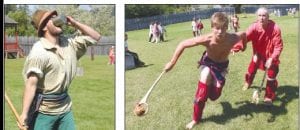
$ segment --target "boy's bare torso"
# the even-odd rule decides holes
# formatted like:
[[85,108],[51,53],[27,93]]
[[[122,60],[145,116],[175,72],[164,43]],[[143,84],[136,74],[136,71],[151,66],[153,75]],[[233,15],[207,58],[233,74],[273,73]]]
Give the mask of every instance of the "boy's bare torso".
[[217,40],[215,36],[213,34],[209,34],[205,36],[207,40],[204,44],[206,47],[207,54],[209,58],[216,62],[224,62],[228,60],[228,57],[230,53],[231,49],[240,39],[238,35],[234,34],[226,33],[223,39]]

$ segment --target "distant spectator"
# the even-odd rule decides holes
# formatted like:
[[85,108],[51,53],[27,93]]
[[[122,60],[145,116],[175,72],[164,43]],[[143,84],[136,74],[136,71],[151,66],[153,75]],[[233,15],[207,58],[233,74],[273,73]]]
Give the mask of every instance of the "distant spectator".
[[274,9],[274,15],[277,16],[277,11],[278,10]]
[[232,19],[231,17],[232,26],[235,32],[238,32],[238,28],[240,28],[239,23],[239,18],[236,14],[234,15],[233,15]]
[[197,32],[199,36],[202,34],[202,31],[204,27],[203,22],[202,24],[200,17],[197,23],[197,30],[198,28]]
[[192,23],[192,29],[193,35],[195,38],[198,34],[198,32],[197,29],[198,31],[197,27],[197,23],[196,18],[193,18]]
[[154,22],[151,22],[149,26],[149,38],[148,42],[150,43],[152,41],[153,35],[153,30]]
[[281,12],[278,8],[277,13],[278,15],[276,16],[281,17]]
[[292,8],[288,8],[290,9],[286,9],[289,14],[291,14],[292,10]]
[[164,26],[160,23],[159,22],[158,26],[160,34],[160,41],[165,42],[165,40],[164,35],[166,31]]
[[291,11],[292,17],[295,17],[296,15],[296,10],[297,12],[296,8],[293,8]]
[[115,48],[113,45],[109,50],[109,63],[107,63],[111,65],[115,64]]
[[125,48],[125,53],[126,55],[130,55],[133,56],[134,60],[135,67],[142,67],[146,64],[140,60],[138,54],[129,50],[128,47],[128,42],[127,44],[128,36],[129,35],[125,34],[125,42],[124,40]]
[[156,21],[153,26],[152,30],[153,34],[153,38],[152,42],[155,43],[153,42],[158,43],[159,42],[160,34],[158,25],[158,21]]

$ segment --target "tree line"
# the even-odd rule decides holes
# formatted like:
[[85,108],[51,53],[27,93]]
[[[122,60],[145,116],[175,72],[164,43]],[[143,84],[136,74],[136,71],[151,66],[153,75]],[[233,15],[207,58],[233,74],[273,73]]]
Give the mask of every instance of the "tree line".
[[233,7],[234,7],[235,11],[236,14],[243,13],[243,8],[249,6],[263,6],[267,7],[272,5],[259,5],[255,4],[249,5],[236,4],[210,5],[192,5],[188,4],[184,5],[179,4],[161,5],[160,4],[152,5],[143,4],[137,5],[132,4],[130,5],[126,5],[125,8],[125,18],[128,19],[136,18],[149,17],[157,15],[166,15],[170,14],[186,12],[204,9],[214,8]]
[[[69,16],[71,16],[77,20],[81,22],[90,26],[100,33],[105,36],[114,36],[115,34],[115,6],[113,5],[93,5],[85,6],[85,8],[81,8],[80,5],[36,5],[32,6],[35,8],[29,8],[29,5],[4,5],[4,13],[9,17],[18,22],[18,35],[25,36],[37,36],[36,31],[34,28],[31,24],[31,17],[35,10],[39,9],[52,10],[56,10],[59,14],[63,14]],[[74,28],[66,26],[62,28],[64,29],[64,34],[72,34],[75,32]],[[14,28],[6,28],[6,34],[10,35],[14,35]]]
[[191,5],[146,5],[140,4],[142,5],[126,5],[125,8],[125,18],[127,19],[134,18],[147,17],[164,14],[168,14],[184,12],[188,11],[190,9]]

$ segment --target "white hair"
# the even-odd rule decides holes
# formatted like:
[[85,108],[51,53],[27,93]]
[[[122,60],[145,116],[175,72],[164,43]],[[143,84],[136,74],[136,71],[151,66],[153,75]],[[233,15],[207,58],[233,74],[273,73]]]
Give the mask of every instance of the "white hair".
[[266,12],[267,16],[269,16],[269,14],[268,9],[264,7],[259,7],[261,8],[257,9],[256,14],[258,14],[258,12],[262,12],[260,11]]

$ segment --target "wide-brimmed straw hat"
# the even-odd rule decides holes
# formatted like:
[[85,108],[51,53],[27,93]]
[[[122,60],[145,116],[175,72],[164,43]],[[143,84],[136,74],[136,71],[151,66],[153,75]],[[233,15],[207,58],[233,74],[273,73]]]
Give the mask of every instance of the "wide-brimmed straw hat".
[[35,27],[33,28],[37,29],[38,37],[42,37],[43,36],[43,32],[42,30],[46,25],[48,21],[52,16],[53,15],[57,15],[57,12],[55,10],[51,11],[41,10],[36,10],[34,14],[32,15],[32,19],[31,24]]

